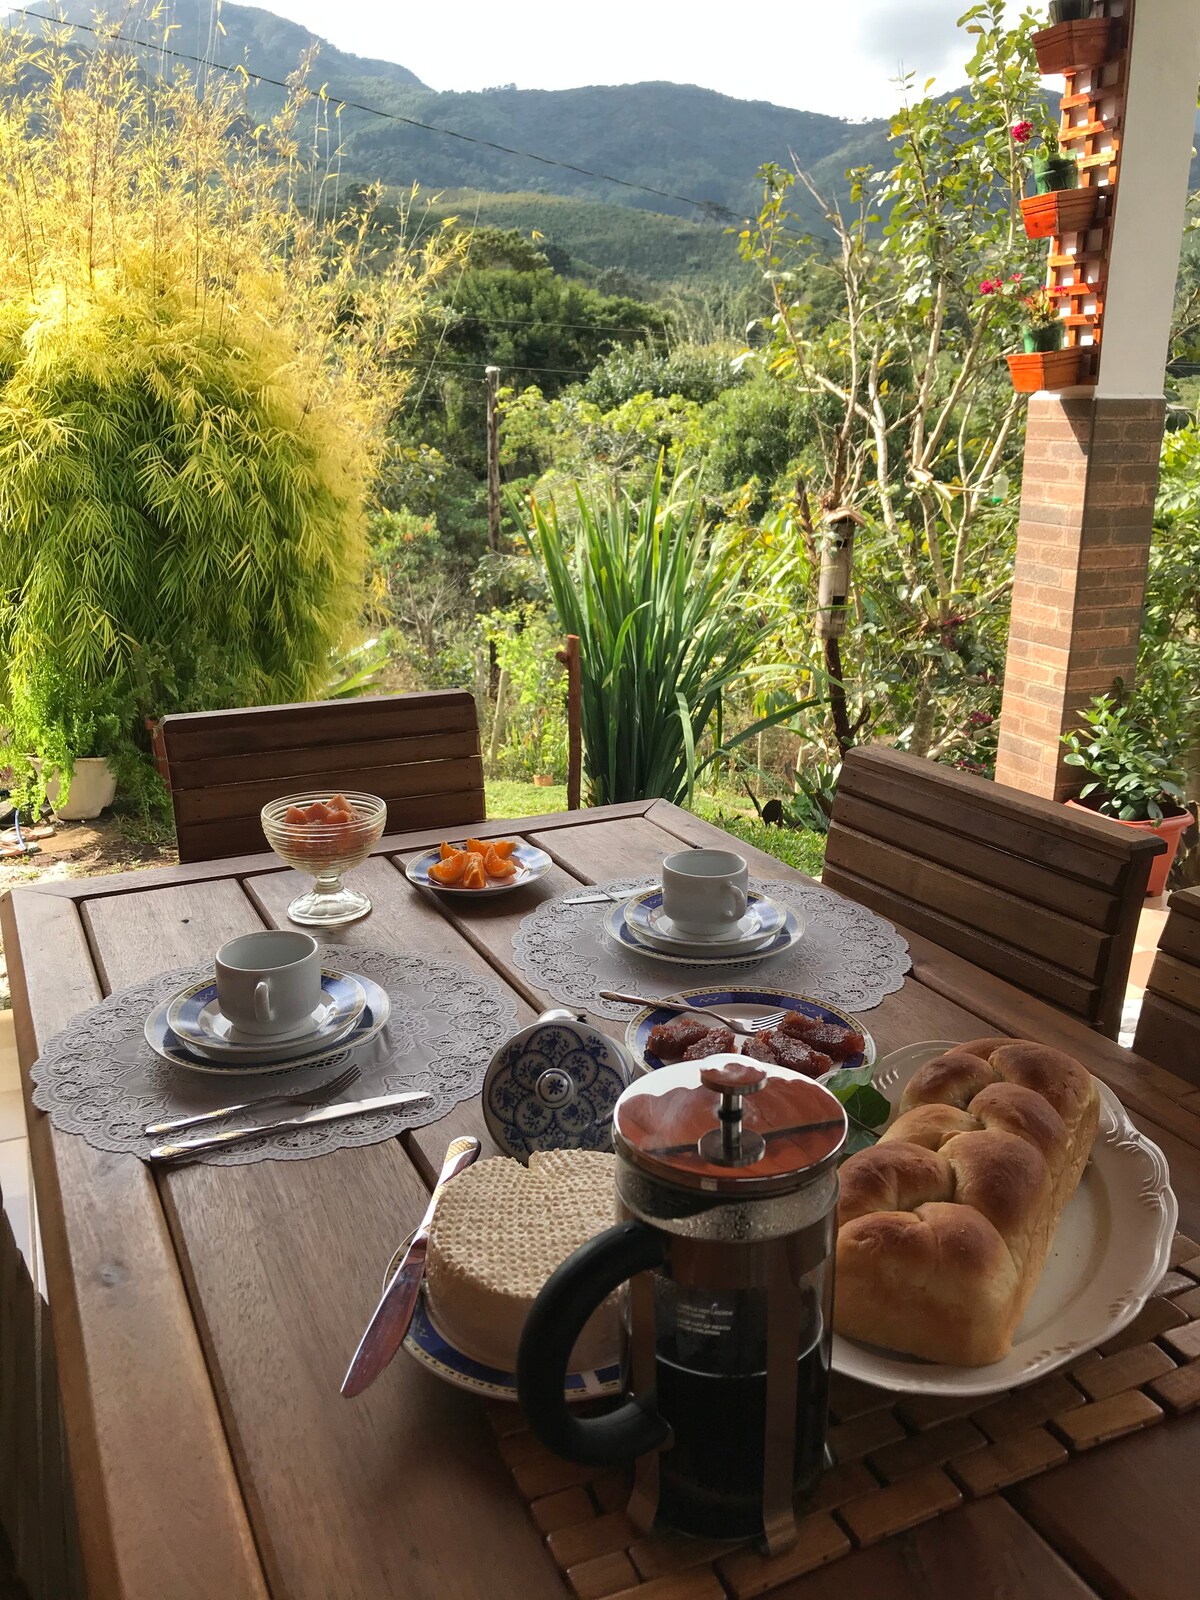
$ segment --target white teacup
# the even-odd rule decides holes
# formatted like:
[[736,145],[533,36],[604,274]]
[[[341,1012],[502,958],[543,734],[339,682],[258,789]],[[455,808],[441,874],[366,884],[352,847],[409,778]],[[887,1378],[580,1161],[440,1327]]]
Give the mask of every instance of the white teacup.
[[665,858],[662,869],[663,908],[666,915],[681,932],[703,938],[724,935],[746,914],[748,902],[748,868],[745,860],[733,852],[709,849],[680,851]]
[[261,931],[233,938],[220,948],[215,959],[217,992],[222,1014],[242,1033],[261,1036],[279,1035],[297,1029],[315,1011],[321,1000],[321,965],[316,938],[298,931]]

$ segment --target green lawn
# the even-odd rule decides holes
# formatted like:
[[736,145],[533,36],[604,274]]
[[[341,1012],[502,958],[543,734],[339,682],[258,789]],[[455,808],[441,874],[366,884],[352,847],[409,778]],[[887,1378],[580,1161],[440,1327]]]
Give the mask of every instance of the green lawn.
[[[824,836],[814,832],[767,826],[734,795],[696,795],[691,808],[695,814],[714,823],[741,840],[812,876],[820,876],[825,844]],[[566,789],[564,784],[547,788],[509,780],[489,780],[486,784],[487,811],[490,817],[521,817],[555,812],[566,809]]]

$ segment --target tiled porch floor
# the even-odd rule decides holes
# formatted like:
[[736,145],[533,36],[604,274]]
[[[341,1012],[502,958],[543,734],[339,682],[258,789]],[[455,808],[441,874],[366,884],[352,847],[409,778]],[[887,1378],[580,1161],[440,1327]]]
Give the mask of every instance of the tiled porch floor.
[[[36,1285],[44,1291],[36,1217],[12,1014],[0,1011],[0,1193],[14,1233]],[[1166,896],[1147,901],[1141,916],[1123,1022],[1122,1043],[1130,1044],[1144,987],[1166,915]]]

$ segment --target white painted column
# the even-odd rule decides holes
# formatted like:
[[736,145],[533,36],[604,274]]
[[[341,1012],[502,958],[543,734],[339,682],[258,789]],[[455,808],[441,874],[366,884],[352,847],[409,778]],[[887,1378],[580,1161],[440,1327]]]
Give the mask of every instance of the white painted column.
[[1200,81],[1200,0],[1137,0],[1124,124],[1121,133],[1119,189],[1110,255],[1096,398],[1157,398],[1162,397],[1197,111],[1197,86]]

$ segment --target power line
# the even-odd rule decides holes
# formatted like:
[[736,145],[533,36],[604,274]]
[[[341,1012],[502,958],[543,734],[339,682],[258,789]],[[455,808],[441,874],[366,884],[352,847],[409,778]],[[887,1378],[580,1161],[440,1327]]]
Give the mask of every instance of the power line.
[[109,42],[123,42],[154,53],[234,75],[244,75],[289,93],[298,91],[312,98],[321,98],[334,107],[356,111],[542,164],[680,203],[732,221],[738,221],[738,213],[716,202],[685,196],[517,148],[358,102],[320,94],[302,85],[291,85],[240,66],[232,66],[118,33],[112,34],[86,24],[57,18],[15,6],[9,13],[86,32]]

